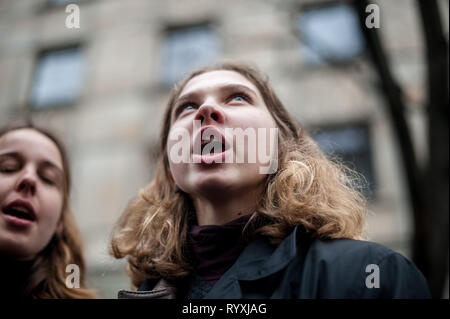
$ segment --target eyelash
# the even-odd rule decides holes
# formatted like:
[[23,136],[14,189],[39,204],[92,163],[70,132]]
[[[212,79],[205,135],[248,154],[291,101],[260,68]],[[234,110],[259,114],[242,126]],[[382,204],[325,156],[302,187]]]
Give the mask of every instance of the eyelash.
[[[229,96],[227,100],[227,103],[232,101],[234,98],[238,97],[242,97],[246,102],[250,103],[251,101],[251,99],[246,93],[242,92],[237,92],[239,93],[235,93]],[[188,106],[192,106],[196,107],[197,106],[196,103],[192,102],[186,102],[178,107],[176,110],[176,114],[177,116],[181,114],[185,109]]]
[[55,183],[54,184],[53,180],[43,177],[40,178],[47,184],[50,185],[54,185]]
[[10,173],[14,172],[20,168],[15,164],[6,164],[4,163],[0,165],[0,172],[5,173]]

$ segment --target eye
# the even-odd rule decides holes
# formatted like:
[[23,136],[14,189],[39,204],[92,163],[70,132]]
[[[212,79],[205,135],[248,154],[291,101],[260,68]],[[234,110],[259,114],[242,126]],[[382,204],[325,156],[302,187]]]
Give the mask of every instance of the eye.
[[182,111],[194,109],[196,107],[192,104],[186,104],[188,105],[184,105],[182,108]]
[[20,169],[20,165],[16,161],[8,160],[1,163],[0,164],[0,172],[5,173],[12,173]]
[[232,95],[230,99],[228,100],[231,102],[249,102],[250,100],[250,99],[246,94],[242,93],[239,93]]
[[233,96],[232,100],[237,101],[246,101],[244,97],[240,95],[238,95],[234,97]]
[[188,111],[192,110],[196,108],[196,105],[194,103],[190,102],[183,104],[178,107],[176,111],[176,115],[178,115],[186,111]]
[[0,167],[0,172],[5,173],[11,173],[17,170],[15,169],[17,168],[13,167],[7,166],[4,166]]
[[53,178],[52,177],[44,176],[46,175],[41,175],[41,180],[46,184],[51,185],[55,185],[55,182]]

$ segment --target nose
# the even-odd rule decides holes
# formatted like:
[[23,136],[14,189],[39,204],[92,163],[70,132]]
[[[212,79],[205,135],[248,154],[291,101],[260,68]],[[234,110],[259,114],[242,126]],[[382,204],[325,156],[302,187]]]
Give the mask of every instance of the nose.
[[200,120],[202,125],[205,125],[216,122],[221,124],[224,123],[224,118],[225,118],[224,114],[220,108],[220,107],[214,104],[215,103],[207,102],[209,103],[205,103],[199,107],[197,113],[195,117],[195,120]]
[[35,195],[36,193],[36,178],[34,174],[29,170],[28,170],[24,172],[24,173],[20,178],[16,186],[16,191],[23,194]]

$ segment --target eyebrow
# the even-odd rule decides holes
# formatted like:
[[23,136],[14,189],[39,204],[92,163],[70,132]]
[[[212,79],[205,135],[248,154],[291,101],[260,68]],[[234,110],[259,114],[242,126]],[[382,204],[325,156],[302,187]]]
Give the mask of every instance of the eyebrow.
[[[255,91],[247,86],[239,84],[228,84],[215,88],[214,90],[230,92],[235,91],[243,91],[251,95],[255,100],[258,96]],[[196,91],[185,94],[178,98],[173,105],[172,111],[172,113],[175,108],[181,104],[195,100],[200,95],[202,90],[198,90],[200,91]]]
[[[0,153],[0,157],[12,157],[19,160],[23,160],[23,156],[21,153],[17,152],[7,152],[5,153]],[[41,162],[44,166],[49,167],[55,169],[63,176],[63,170],[57,165],[51,161],[47,160],[44,160]]]

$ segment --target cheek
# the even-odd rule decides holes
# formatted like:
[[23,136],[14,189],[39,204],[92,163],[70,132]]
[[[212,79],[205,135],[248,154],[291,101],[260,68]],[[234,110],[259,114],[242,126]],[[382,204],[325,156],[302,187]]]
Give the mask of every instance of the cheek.
[[264,110],[259,113],[258,116],[255,116],[255,121],[257,122],[257,126],[261,128],[273,128],[277,127],[275,121],[272,117],[269,112]]
[[45,216],[46,223],[48,227],[52,228],[56,227],[61,215],[63,206],[63,196],[61,192],[57,191],[50,191],[43,194],[42,202],[42,213],[44,218]]
[[46,190],[41,192],[39,200],[39,218],[38,227],[36,230],[35,236],[33,236],[30,250],[34,251],[36,253],[43,249],[49,242],[55,233],[62,213],[63,200],[63,196],[59,191],[55,190]]
[[[254,133],[255,139],[255,145],[252,144],[248,150],[246,147],[245,151],[256,150],[261,146],[267,149],[273,143],[270,139],[271,134],[274,134],[275,130],[277,127],[275,122],[269,114],[261,110],[262,111],[254,112],[245,117],[238,118],[234,121],[233,126],[235,128],[242,128],[243,130],[250,129]],[[266,141],[265,145],[259,145],[258,142],[260,136],[264,136]],[[271,128],[273,132],[271,133]]]
[[14,188],[16,180],[17,179],[11,176],[7,176],[3,175],[0,173],[0,205],[10,191],[11,192]]
[[268,111],[261,109],[252,109],[250,110],[240,110],[241,112],[236,114],[236,115],[232,121],[231,126],[234,127],[240,127],[244,129],[247,128],[253,128],[256,130],[259,128],[271,128],[276,127],[276,123]]
[[166,145],[166,155],[168,159],[170,172],[174,180],[178,185],[182,185],[185,176],[189,168],[188,166],[191,161],[191,141],[192,137],[190,132],[184,127],[177,126],[172,128],[169,134],[168,139]]
[[174,181],[177,185],[182,186],[185,184],[185,180],[187,177],[188,169],[188,165],[183,163],[180,163],[176,164],[172,162],[169,161],[169,165],[170,173],[173,177]]
[[3,202],[6,196],[8,188],[6,184],[6,181],[2,178],[4,177],[0,177],[0,207]]

